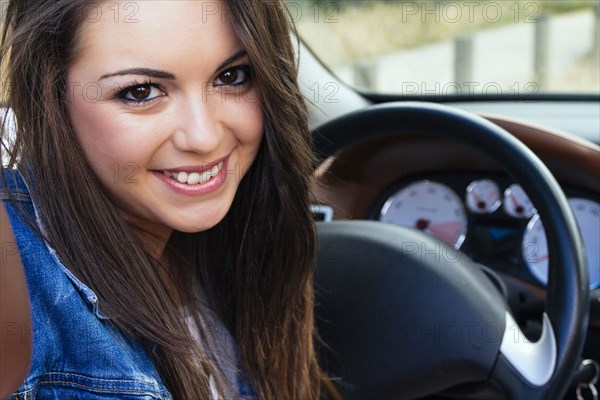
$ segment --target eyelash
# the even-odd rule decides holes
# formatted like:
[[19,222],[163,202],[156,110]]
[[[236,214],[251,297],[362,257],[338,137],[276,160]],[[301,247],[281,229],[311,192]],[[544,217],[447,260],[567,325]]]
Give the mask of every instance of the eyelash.
[[239,65],[228,68],[220,73],[215,80],[215,81],[225,74],[229,72],[235,71],[239,74],[240,72],[246,76],[241,82],[230,84],[213,84],[217,87],[226,86],[230,86],[234,87],[243,85],[248,84],[252,81],[252,71],[249,65],[243,64],[244,65]]
[[[140,84],[136,83],[125,88],[120,91],[116,94],[116,99],[124,103],[128,104],[139,105],[143,105],[154,100],[167,95],[161,88],[158,84],[156,84],[149,80],[145,82]],[[161,92],[161,94],[157,96],[149,98],[139,100],[128,98],[132,91],[136,89],[140,89],[144,88],[152,90],[155,89]]]
[[[116,99],[127,104],[140,105],[144,105],[168,94],[158,85],[149,80],[145,82],[140,84],[136,83],[121,90],[116,94]],[[243,75],[243,79],[239,82],[235,82],[230,84],[220,83],[213,83],[213,87],[236,87],[249,84],[252,82],[252,72],[249,65],[244,64],[244,65],[233,66],[219,73],[215,79],[215,82],[221,78],[225,74],[231,72],[235,72]],[[142,88],[150,89],[151,93],[154,88],[162,93],[161,94],[153,97],[139,100],[129,98],[133,90]]]

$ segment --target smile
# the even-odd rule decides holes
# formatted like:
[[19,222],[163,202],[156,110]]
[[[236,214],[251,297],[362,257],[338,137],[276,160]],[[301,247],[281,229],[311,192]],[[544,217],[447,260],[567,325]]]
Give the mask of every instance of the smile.
[[194,185],[205,183],[207,182],[219,174],[223,167],[223,160],[208,170],[202,171],[196,171],[188,172],[184,171],[164,170],[162,171],[164,175],[178,182],[183,184]]

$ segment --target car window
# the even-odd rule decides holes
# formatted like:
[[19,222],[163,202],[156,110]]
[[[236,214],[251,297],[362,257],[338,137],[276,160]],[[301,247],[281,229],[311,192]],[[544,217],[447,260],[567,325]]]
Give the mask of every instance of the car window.
[[527,0],[475,1],[409,1],[287,0],[290,17],[295,21],[302,38],[321,60],[345,83],[371,91],[391,94],[445,96],[472,94],[522,96],[551,93],[558,94],[600,94],[599,71],[599,1],[589,0],[531,1]]

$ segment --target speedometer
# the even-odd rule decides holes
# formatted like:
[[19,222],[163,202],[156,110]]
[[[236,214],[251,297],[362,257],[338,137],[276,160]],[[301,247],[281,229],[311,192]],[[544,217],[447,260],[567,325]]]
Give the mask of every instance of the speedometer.
[[[590,285],[592,289],[600,286],[600,253],[599,249],[600,237],[600,204],[590,200],[573,198],[568,200],[574,214],[583,240],[590,276]],[[542,222],[536,214],[529,223],[526,229],[523,240],[522,248],[525,261],[532,274],[543,284],[547,284],[548,276],[548,254],[547,241]]]
[[466,233],[467,221],[464,208],[461,200],[453,190],[442,184],[430,181],[419,181],[406,186],[387,199],[380,213],[380,221],[418,229],[423,231],[459,249],[465,238]]

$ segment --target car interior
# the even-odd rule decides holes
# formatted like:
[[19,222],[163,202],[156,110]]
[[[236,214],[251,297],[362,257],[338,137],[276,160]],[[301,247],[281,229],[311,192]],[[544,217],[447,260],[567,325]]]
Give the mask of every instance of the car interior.
[[[299,77],[309,108],[311,132],[316,153],[313,212],[318,223],[319,251],[315,285],[317,326],[322,342],[321,356],[326,371],[333,376],[344,399],[472,398],[499,399],[595,398],[600,355],[600,103],[598,80],[591,82],[586,91],[541,91],[535,94],[479,93],[463,94],[426,93],[387,88],[364,85],[370,79],[348,79],[347,70],[326,65],[327,49],[316,55],[319,42],[306,40],[312,35],[300,26]],[[337,11],[340,21],[352,6],[324,4],[320,10]]]
[[[315,275],[316,314],[320,360],[344,399],[597,399],[600,370],[600,76],[599,1],[567,0],[544,7],[543,1],[404,1],[341,1],[285,0],[298,31],[297,46],[300,85],[306,100],[315,155],[313,212],[318,231],[318,257]],[[475,23],[469,19],[463,28],[428,39],[430,25],[457,27],[470,13],[490,24],[477,28],[477,42],[465,41]],[[391,43],[409,36],[412,28],[423,41],[370,52],[362,47],[376,47],[369,33]],[[583,42],[588,48],[583,69],[593,77],[586,81],[565,63]],[[489,78],[476,71],[509,70],[534,69],[533,76]],[[349,59],[325,60],[341,51],[333,34],[344,29]],[[519,43],[528,41],[526,52],[535,60],[522,65]],[[539,61],[553,56],[557,60],[549,73]],[[366,26],[378,6],[383,15]],[[490,45],[496,33],[508,42]],[[574,83],[574,89],[557,84]],[[456,90],[467,85],[472,91]],[[510,13],[510,19],[495,16]],[[570,35],[577,45],[565,40]]]

